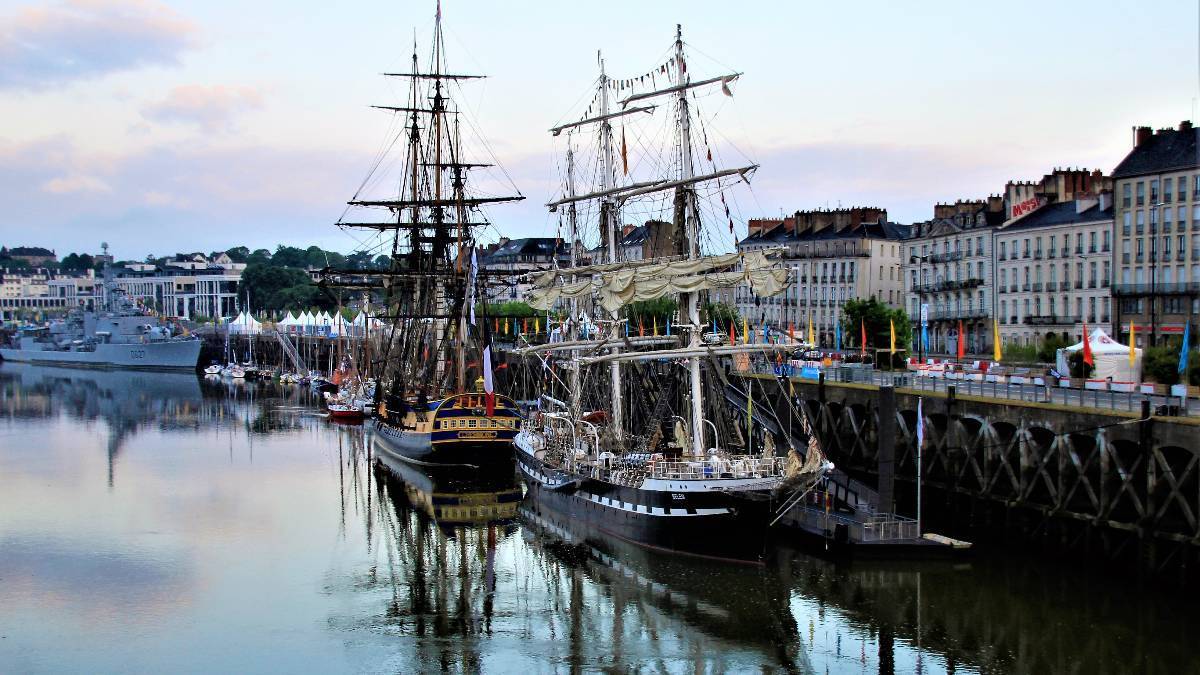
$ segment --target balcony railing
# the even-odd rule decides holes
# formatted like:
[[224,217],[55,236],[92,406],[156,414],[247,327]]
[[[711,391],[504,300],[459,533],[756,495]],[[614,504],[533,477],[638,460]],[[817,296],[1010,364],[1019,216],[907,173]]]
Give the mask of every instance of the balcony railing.
[[1024,317],[1023,322],[1026,325],[1039,326],[1060,326],[1073,325],[1081,322],[1081,317],[1076,316],[1048,314],[1046,315],[1032,315]]
[[1034,282],[1032,288],[1033,292],[1040,292],[1043,290],[1043,286],[1042,282]]
[[1068,290],[1070,285],[1069,281],[1062,281],[1061,283],[1060,281],[1058,286],[1059,290],[1064,291]]
[[1068,257],[1069,253],[1069,248],[1064,246],[1061,250],[1061,257],[1066,258]]
[[958,309],[945,308],[935,310],[930,312],[930,320],[949,320],[968,319],[987,318],[990,312],[986,309],[966,308]]
[[937,282],[924,284],[919,284],[913,288],[914,292],[923,293],[928,293],[955,290],[975,288],[983,285],[984,281],[980,278],[970,278],[962,280],[945,280]]
[[1026,291],[1027,292],[1031,290],[1031,284],[1027,282],[1021,285],[1023,286],[1021,287],[1022,291]]
[[1043,253],[1041,250],[1037,250],[1034,254],[1034,258],[1039,260],[1043,258]]
[[941,253],[935,253],[930,256],[930,262],[935,263],[941,263],[957,261],[961,260],[964,257],[960,251],[953,251],[955,252]]
[[1128,283],[1112,284],[1113,294],[1117,296],[1143,296],[1166,295],[1200,295],[1200,282],[1159,282],[1154,284],[1148,283]]
[[1051,248],[1047,250],[1047,256],[1049,259],[1053,259],[1057,257],[1056,249],[1052,248]]

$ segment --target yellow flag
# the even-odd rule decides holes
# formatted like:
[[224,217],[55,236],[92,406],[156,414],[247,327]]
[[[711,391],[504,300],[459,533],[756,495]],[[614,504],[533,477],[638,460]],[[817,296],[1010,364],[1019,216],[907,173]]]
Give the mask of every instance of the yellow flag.
[[999,332],[997,319],[993,318],[994,348],[994,361],[999,362],[1002,360],[1002,356],[1001,337]]
[[540,333],[540,317],[535,317],[535,322],[534,333]]
[[890,352],[893,356],[896,352],[896,336],[894,326],[894,320],[889,319],[890,335]]
[[808,324],[808,341],[812,346],[816,346],[816,339],[815,334],[814,327],[811,315],[810,314]]
[[1128,358],[1129,360],[1129,366],[1132,367],[1135,365],[1135,352],[1136,336],[1135,332],[1136,328],[1133,320],[1130,321],[1129,350]]
[[653,320],[653,336],[657,337],[659,335],[657,323],[657,317],[655,316]]
[[506,317],[504,324],[504,332],[505,334],[509,333],[510,330],[509,319]]
[[742,332],[743,336],[743,343],[749,343],[752,337],[749,331],[748,327],[748,323],[747,319],[743,316],[743,328]]

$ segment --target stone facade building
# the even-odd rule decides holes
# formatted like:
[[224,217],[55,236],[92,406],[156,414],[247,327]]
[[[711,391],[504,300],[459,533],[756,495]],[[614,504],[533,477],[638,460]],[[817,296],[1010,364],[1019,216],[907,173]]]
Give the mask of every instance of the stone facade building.
[[996,194],[984,200],[961,200],[951,203],[934,205],[934,219],[914,225],[909,239],[904,242],[903,274],[908,313],[914,325],[913,338],[919,343],[921,332],[921,306],[927,305],[928,348],[914,344],[914,353],[949,354],[956,352],[959,322],[964,326],[966,351],[975,354],[991,350],[994,289],[993,284],[993,230],[1005,220],[1004,198]]
[[1113,172],[1114,188],[1114,214],[1117,246],[1112,253],[1116,276],[1113,291],[1117,304],[1113,318],[1113,334],[1127,338],[1130,319],[1138,325],[1139,346],[1159,344],[1164,335],[1181,335],[1185,323],[1193,322],[1200,309],[1200,162],[1197,132],[1190,121],[1185,121],[1176,129],[1151,130],[1148,126],[1134,129],[1134,147]]
[[1085,321],[1088,328],[1109,327],[1111,320],[1111,263],[1113,214],[1110,193],[1090,194],[1085,192],[1069,196],[1063,201],[1045,202],[1034,210],[1009,221],[995,232],[996,270],[996,314],[1003,343],[1028,346],[1039,345],[1047,334],[1055,333],[1072,343],[1082,338]]
[[903,307],[903,284],[901,278],[901,242],[908,234],[908,227],[889,222],[885,208],[856,207],[833,210],[800,211],[786,218],[749,220],[749,235],[737,244],[740,252],[777,248],[785,248],[784,261],[791,268],[792,284],[784,294],[769,298],[757,298],[746,285],[734,289],[732,301],[739,314],[758,325],[767,324],[783,330],[791,323],[799,331],[806,331],[810,318],[822,346],[832,346],[834,341],[834,323],[841,320],[841,308],[848,299],[875,298],[894,307]]

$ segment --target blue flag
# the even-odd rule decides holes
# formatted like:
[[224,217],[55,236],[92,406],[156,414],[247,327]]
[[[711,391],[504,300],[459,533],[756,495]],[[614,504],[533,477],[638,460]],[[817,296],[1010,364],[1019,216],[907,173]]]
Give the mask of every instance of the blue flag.
[[764,343],[769,343],[769,326],[764,323],[762,330]]
[[671,325],[671,318],[668,316],[666,320],[666,334],[667,336],[671,336],[672,332]]
[[840,352],[842,348],[841,343],[841,336],[840,321],[835,321],[835,350]]
[[922,347],[922,351],[929,351],[928,342],[928,334],[927,325],[922,325],[921,337]]
[[1180,358],[1178,367],[1178,371],[1181,375],[1186,373],[1188,362],[1189,343],[1190,321],[1186,323],[1182,341]]
[[712,321],[712,331],[715,335],[720,333],[717,322],[715,318],[713,318]]

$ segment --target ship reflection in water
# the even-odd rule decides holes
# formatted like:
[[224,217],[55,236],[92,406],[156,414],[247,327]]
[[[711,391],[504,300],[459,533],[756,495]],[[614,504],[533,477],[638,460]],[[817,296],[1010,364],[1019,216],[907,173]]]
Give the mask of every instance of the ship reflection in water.
[[1196,672],[1187,639],[1197,627],[1194,613],[1134,584],[1090,576],[1064,564],[981,555],[969,565],[855,564],[843,567],[784,548],[759,567],[658,554],[587,530],[523,495],[513,467],[438,469],[381,459],[367,429],[329,424],[306,389],[261,383],[208,382],[189,375],[84,371],[6,364],[0,367],[0,669],[6,672],[78,671],[507,672],[1074,672]]

